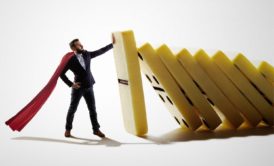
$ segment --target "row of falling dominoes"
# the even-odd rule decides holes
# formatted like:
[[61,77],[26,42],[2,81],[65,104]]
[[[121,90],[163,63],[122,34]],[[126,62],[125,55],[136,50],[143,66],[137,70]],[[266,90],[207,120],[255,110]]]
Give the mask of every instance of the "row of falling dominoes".
[[181,50],[178,54],[174,55],[167,45],[163,45],[156,49],[147,43],[138,48],[136,46],[133,31],[126,31],[122,32],[115,32],[114,35],[116,42],[114,45],[114,54],[118,80],[124,124],[126,131],[135,135],[141,135],[146,134],[148,130],[143,90],[141,76],[141,70],[171,114],[180,126],[196,130],[201,127],[205,127],[211,130],[215,129],[227,120],[232,127],[237,128],[246,122],[251,126],[256,127],[261,121],[267,125],[273,126],[274,120],[274,68],[266,62],[262,62],[259,68],[254,67],[252,63],[242,54],[237,55],[233,62],[222,52],[218,51],[211,59],[204,50],[199,50],[193,57],[187,49]]

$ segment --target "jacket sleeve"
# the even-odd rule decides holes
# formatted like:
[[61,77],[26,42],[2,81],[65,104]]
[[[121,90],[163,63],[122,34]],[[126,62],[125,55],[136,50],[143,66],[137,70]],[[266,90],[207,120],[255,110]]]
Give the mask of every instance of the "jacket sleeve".
[[106,46],[99,49],[95,51],[88,51],[88,55],[90,59],[94,58],[102,54],[103,54],[109,50],[113,48],[113,44],[111,43],[107,45]]
[[67,76],[66,77],[66,73],[68,69],[68,65],[67,63],[61,74],[60,73],[60,77],[64,82],[65,83],[70,87],[73,85],[73,82],[69,80]]

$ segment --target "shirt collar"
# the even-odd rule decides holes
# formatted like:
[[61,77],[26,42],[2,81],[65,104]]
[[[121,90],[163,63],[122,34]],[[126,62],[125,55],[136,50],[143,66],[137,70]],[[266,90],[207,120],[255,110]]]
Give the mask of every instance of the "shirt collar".
[[77,57],[82,56],[82,53],[80,53],[74,52],[74,53]]

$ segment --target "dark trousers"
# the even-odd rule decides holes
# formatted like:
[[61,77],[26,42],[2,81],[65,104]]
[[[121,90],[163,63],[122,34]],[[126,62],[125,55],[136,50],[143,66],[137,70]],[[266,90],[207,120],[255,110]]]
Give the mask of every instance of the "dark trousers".
[[80,87],[81,88],[77,89],[72,88],[71,95],[71,100],[67,115],[66,122],[66,130],[71,130],[75,112],[76,112],[79,102],[82,96],[83,96],[86,102],[88,109],[93,131],[95,131],[99,129],[100,127],[99,123],[98,123],[96,110],[94,93],[93,88],[93,86],[92,86],[88,88],[84,88]]

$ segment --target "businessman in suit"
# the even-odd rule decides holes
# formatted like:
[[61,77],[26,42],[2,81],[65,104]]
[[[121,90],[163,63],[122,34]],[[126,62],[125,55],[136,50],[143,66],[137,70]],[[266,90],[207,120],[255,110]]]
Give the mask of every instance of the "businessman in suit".
[[[79,40],[80,39],[76,39],[72,40],[69,44],[71,49],[73,50],[74,54],[65,67],[60,76],[60,77],[68,86],[72,88],[71,93],[71,99],[68,111],[67,113],[65,129],[66,129],[65,133],[65,137],[71,137],[71,132],[74,115],[77,109],[80,100],[83,95],[86,102],[88,109],[94,135],[101,137],[105,137],[104,133],[99,130],[100,126],[97,117],[93,85],[95,82],[94,78],[90,70],[90,61],[91,59],[103,54],[109,50],[113,48],[113,45],[115,41],[114,37],[112,35],[112,42],[106,46],[95,51],[88,51],[84,50],[83,46]],[[70,81],[66,75],[67,70],[71,70],[74,74],[74,82]]]

